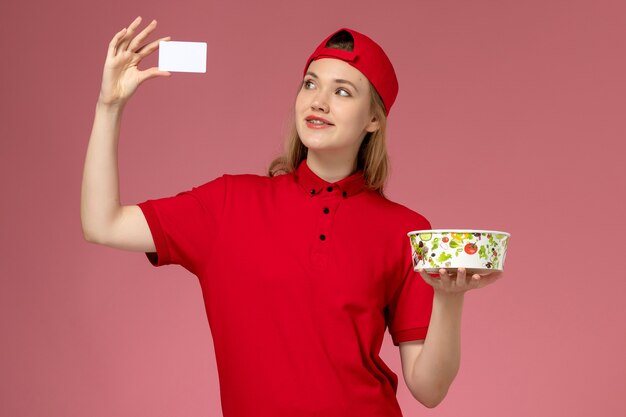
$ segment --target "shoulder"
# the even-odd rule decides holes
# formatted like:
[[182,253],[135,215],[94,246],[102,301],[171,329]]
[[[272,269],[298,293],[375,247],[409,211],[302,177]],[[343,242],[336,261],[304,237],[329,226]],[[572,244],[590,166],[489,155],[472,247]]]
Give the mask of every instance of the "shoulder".
[[237,190],[246,189],[253,190],[257,189],[262,191],[274,187],[279,187],[291,182],[292,175],[287,174],[271,177],[266,175],[252,174],[243,173],[245,174],[224,174],[223,177],[228,186],[237,188]]
[[384,211],[386,219],[393,218],[393,223],[396,224],[403,229],[412,228],[411,230],[432,229],[431,224],[425,215],[399,202],[391,200],[389,198],[376,194],[376,200],[382,211]]
[[225,173],[197,187],[198,188],[203,187],[205,188],[213,186],[232,187],[234,186],[239,187],[252,187],[265,185],[269,185],[273,178],[266,176],[255,174],[249,174],[245,173],[241,174],[235,174]]
[[246,173],[240,174],[234,174],[226,173],[194,188],[198,195],[209,198],[219,195],[223,196],[229,199],[233,198],[246,200],[250,196],[267,194],[272,189],[288,187],[293,182],[290,175],[282,175],[271,177],[265,175],[251,174]]

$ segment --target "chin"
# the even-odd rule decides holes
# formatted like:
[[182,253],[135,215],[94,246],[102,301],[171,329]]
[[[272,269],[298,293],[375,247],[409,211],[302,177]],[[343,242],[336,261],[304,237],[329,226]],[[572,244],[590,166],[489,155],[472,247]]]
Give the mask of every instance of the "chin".
[[332,148],[330,144],[326,141],[318,139],[313,139],[305,137],[300,136],[301,141],[303,144],[307,149],[316,150],[331,150]]
[[313,147],[313,148],[319,146],[321,141],[319,139],[317,140],[313,139],[308,133],[301,134],[299,131],[299,135],[300,139],[304,146],[308,148]]

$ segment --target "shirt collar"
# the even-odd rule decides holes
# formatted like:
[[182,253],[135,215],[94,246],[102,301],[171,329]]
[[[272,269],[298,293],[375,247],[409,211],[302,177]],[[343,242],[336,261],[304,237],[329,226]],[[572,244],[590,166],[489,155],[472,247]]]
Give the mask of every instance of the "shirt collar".
[[321,178],[310,169],[305,158],[303,159],[293,173],[295,177],[296,181],[307,194],[312,197],[316,196],[329,189],[327,188],[332,186],[333,190],[338,189],[343,197],[349,197],[358,193],[364,189],[366,185],[362,169],[336,182],[331,183]]

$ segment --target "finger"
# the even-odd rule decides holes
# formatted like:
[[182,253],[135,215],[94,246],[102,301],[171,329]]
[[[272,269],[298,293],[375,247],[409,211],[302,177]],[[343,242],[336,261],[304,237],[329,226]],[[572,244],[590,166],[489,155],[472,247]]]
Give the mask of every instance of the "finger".
[[[465,283],[468,288],[473,289],[475,288],[479,288],[481,281],[482,277],[479,273],[474,273],[470,278],[470,276],[466,276]],[[467,275],[467,271],[465,269],[464,272]]]
[[452,285],[452,281],[453,279],[446,269],[443,268],[439,269],[439,270],[441,281],[443,286],[448,286]]
[[157,24],[156,20],[153,20],[130,42],[128,49],[129,50],[134,52],[137,47],[147,36],[147,35],[155,29]]
[[141,16],[137,16],[131,23],[129,26],[138,21],[141,21],[142,17],[141,19]]
[[107,53],[108,57],[114,58],[115,54],[117,45],[122,36],[126,33],[127,28],[123,28],[123,29],[116,33],[112,39],[109,44]]
[[435,273],[428,272],[423,268],[419,268],[420,273],[426,274],[432,279],[438,280],[439,274]]
[[160,40],[161,41],[169,40],[172,38],[168,36],[168,37],[161,38],[154,41],[149,44],[143,46],[136,51],[136,53],[140,55],[142,58],[148,55],[152,52],[159,47]]
[[480,281],[481,275],[477,273],[471,274],[471,276],[466,272],[467,276],[466,278],[466,282],[468,285],[469,286],[475,285],[475,284]]
[[498,280],[500,278],[500,274],[498,273],[492,273],[487,276],[484,276],[480,278],[478,285],[479,288],[481,288],[491,284]]
[[159,67],[152,67],[148,69],[140,72],[140,83],[142,83],[147,80],[153,78],[163,76],[169,77],[172,74],[168,71],[162,71],[157,68]]
[[421,267],[418,271],[421,276],[426,282],[432,286],[433,286],[437,285],[437,281],[428,273],[422,268]]
[[466,287],[467,285],[467,278],[466,269],[462,267],[459,267],[457,271],[456,281],[456,285],[460,287]]
[[477,285],[477,288],[482,288],[488,285],[494,281],[493,279],[486,277],[481,277],[479,281],[476,285]]
[[128,28],[122,39],[118,48],[118,51],[125,51],[135,30],[139,25],[141,21],[141,16],[138,16],[128,27]]

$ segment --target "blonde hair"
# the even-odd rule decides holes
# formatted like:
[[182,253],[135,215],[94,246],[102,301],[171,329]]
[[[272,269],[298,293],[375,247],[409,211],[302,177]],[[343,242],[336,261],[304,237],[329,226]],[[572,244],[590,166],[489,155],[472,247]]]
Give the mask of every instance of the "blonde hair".
[[[389,162],[386,144],[386,124],[387,120],[384,103],[372,84],[368,80],[370,91],[370,105],[371,113],[379,122],[379,129],[373,132],[367,132],[363,139],[357,155],[357,165],[356,170],[363,170],[366,186],[384,196],[384,189],[389,173]],[[291,110],[288,123],[289,129],[284,145],[283,153],[272,161],[268,169],[268,176],[273,177],[282,171],[286,174],[294,171],[307,156],[308,149],[304,146],[297,132],[294,112]],[[328,41],[326,47],[353,51],[353,37],[347,32],[341,31]],[[302,87],[300,83],[298,90]]]

